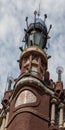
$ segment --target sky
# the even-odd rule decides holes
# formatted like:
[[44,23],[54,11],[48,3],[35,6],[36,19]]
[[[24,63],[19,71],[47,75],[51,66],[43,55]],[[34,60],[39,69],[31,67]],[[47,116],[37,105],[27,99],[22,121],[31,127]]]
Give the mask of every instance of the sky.
[[[33,19],[34,21],[34,11],[39,9],[39,3],[40,5],[40,16],[44,21],[44,14],[47,14],[48,17],[46,21],[47,28],[49,28],[49,25],[52,24],[52,29],[50,32],[51,39],[47,43],[51,45],[50,46],[47,52],[49,56],[50,54],[52,57],[49,61],[48,65],[48,69],[50,73],[50,78],[54,80],[56,83],[57,79],[57,76],[56,69],[58,66],[62,66],[64,70],[65,68],[65,31],[65,0],[28,0],[0,0],[0,99],[2,99],[3,94],[5,90],[7,87],[7,77],[11,76],[15,78],[17,78],[18,77],[20,72],[19,69],[19,65],[17,62],[20,56],[20,53],[19,46],[24,46],[24,43],[23,45],[22,40],[24,36],[24,28],[26,28],[26,26],[25,17],[28,16],[29,18],[29,24]],[[63,85],[64,83],[65,85],[65,78],[64,80],[65,74],[65,69],[62,75],[62,76]]]

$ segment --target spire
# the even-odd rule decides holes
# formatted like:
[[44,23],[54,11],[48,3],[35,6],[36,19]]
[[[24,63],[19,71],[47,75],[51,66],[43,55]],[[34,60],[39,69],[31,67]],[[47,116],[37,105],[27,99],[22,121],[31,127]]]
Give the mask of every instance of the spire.
[[37,11],[35,9],[34,14],[34,23],[36,23],[36,19]]
[[8,85],[8,90],[11,90],[11,85],[13,82],[14,81],[13,77],[9,76],[7,79]]
[[61,75],[63,72],[63,67],[59,66],[58,66],[56,70],[56,71],[58,74],[58,81],[61,81]]
[[39,4],[39,8],[37,14],[38,12],[38,18],[40,15],[40,2]]

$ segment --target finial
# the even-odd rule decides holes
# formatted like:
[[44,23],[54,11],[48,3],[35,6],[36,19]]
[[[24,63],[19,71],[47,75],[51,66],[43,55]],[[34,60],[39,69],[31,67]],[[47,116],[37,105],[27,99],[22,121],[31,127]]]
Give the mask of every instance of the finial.
[[49,29],[47,33],[49,34],[50,31],[52,27],[52,25],[51,23]]
[[36,19],[37,11],[35,9],[34,14],[34,23],[36,23]]
[[44,22],[45,22],[47,18],[47,14],[44,14]]
[[23,48],[21,47],[18,48],[23,52]]
[[12,84],[14,80],[12,76],[8,76],[10,77],[7,77],[8,86],[8,90],[11,90],[11,84]]
[[56,70],[56,71],[58,74],[58,81],[61,81],[61,74],[62,74],[64,70],[63,71],[63,67],[59,66],[58,66]]
[[51,57],[50,54],[47,58],[48,59],[52,58]]
[[26,20],[27,30],[28,28],[28,17],[26,17],[25,22]]
[[40,2],[39,4],[39,8],[38,13],[38,18],[40,15]]

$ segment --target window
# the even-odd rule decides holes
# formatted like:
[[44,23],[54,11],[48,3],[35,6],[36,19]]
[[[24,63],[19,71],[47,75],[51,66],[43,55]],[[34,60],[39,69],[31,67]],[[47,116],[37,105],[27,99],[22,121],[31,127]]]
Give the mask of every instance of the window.
[[43,45],[44,43],[45,45],[45,38],[44,38],[42,33],[34,31],[32,31],[28,38],[28,45],[31,45],[32,42],[32,45],[36,45],[42,47]]
[[29,90],[25,90],[21,92],[18,97],[15,104],[15,107],[19,107],[17,106],[30,103],[35,103],[37,99],[35,95],[30,91]]
[[40,45],[41,39],[41,34],[37,33],[35,33],[34,36],[34,44],[36,45]]

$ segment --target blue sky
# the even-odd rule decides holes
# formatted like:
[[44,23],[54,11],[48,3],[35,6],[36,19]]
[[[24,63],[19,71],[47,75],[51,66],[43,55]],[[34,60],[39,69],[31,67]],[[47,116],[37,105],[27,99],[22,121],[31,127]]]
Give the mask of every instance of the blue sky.
[[[26,26],[25,21],[25,17],[28,16],[29,18],[29,23],[33,18],[33,14],[34,10],[38,10],[39,6],[39,2],[40,4],[40,11],[41,15],[40,17],[44,19],[44,14],[47,13],[48,17],[46,22],[48,29],[50,24],[52,24],[53,27],[50,33],[51,38],[49,42],[50,42],[50,47],[47,53],[53,57],[49,60],[48,70],[50,71],[50,78],[51,78],[55,81],[57,81],[57,77],[56,70],[57,66],[63,66],[61,67],[65,68],[65,31],[65,0],[28,0],[0,0],[0,99],[3,94],[7,85],[7,77],[10,75],[16,78],[19,74],[19,66],[17,62],[18,58],[19,60],[20,53],[19,46],[21,46],[24,44],[20,41],[22,41],[24,35],[24,31],[23,31]],[[63,83],[65,83],[65,78],[64,80],[65,74],[65,69],[64,72],[62,76]]]

